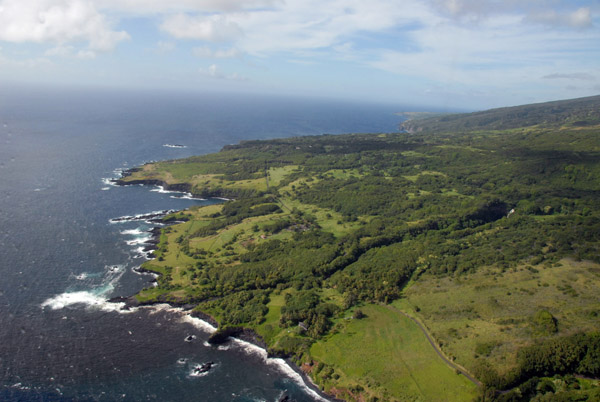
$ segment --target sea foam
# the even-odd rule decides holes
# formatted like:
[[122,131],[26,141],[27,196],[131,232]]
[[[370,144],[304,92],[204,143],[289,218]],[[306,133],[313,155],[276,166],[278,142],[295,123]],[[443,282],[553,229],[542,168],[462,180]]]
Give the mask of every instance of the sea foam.
[[[42,309],[58,310],[75,305],[82,305],[92,309],[98,309],[104,311],[120,311],[126,305],[123,303],[113,303],[108,301],[107,295],[114,290],[116,284],[124,273],[124,266],[117,265],[105,266],[106,272],[100,285],[88,290],[72,291],[66,291],[53,297],[47,299],[40,305]],[[79,280],[83,280],[94,274],[83,273],[75,277]],[[126,312],[131,312],[131,310],[122,310]]]
[[203,198],[195,197],[190,193],[181,193],[184,195],[178,196],[170,196],[170,198],[177,199],[195,200],[204,201],[207,199]]
[[153,192],[157,192],[163,194],[179,194],[177,195],[171,195],[170,198],[177,199],[198,200],[206,200],[203,198],[194,197],[191,193],[187,192],[168,190],[167,190],[162,186],[159,185],[149,191]]
[[127,312],[133,312],[133,310],[122,310],[126,303],[114,303],[110,302],[104,297],[96,294],[90,291],[77,291],[75,292],[65,292],[48,299],[41,304],[42,309],[48,308],[52,310],[58,310],[75,305],[85,305],[87,308],[110,312],[110,311]]
[[109,186],[114,187],[118,185],[115,182],[115,178],[103,178],[101,179],[102,183],[106,186]]
[[[82,304],[90,308],[98,309],[109,312],[116,312],[122,314],[127,314],[135,312],[141,309],[149,309],[151,314],[155,314],[159,312],[170,312],[181,316],[181,323],[187,323],[204,332],[212,334],[218,329],[212,325],[198,317],[193,317],[187,312],[180,308],[171,306],[167,304],[159,304],[128,309],[124,309],[126,303],[118,302],[109,302],[103,295],[106,291],[98,293],[87,291],[79,291],[77,292],[66,292],[48,299],[42,303],[41,307],[56,310],[62,309],[69,306]],[[278,358],[269,358],[266,350],[249,342],[235,338],[231,338],[228,345],[224,345],[217,347],[220,350],[225,351],[230,349],[229,344],[249,355],[255,356],[261,359],[263,363],[275,368],[303,389],[316,400],[326,402],[328,401],[307,385],[302,376],[293,369],[290,366],[284,359]],[[190,376],[197,376],[206,375],[206,373],[190,373]]]
[[182,316],[181,321],[190,324],[204,332],[210,333],[210,334],[214,333],[217,329],[217,328],[209,323],[208,322],[196,317],[192,317],[190,314],[186,314]]
[[141,237],[131,240],[126,241],[126,244],[129,245],[138,245],[147,243],[148,241],[152,239],[152,237],[150,236],[144,236],[146,237]]
[[175,191],[167,190],[162,186],[157,186],[149,191],[153,192],[157,192],[163,194],[182,193],[178,191]]
[[[266,350],[249,342],[235,338],[231,338],[229,345],[221,345],[216,349],[225,351],[230,349],[230,344],[250,355],[257,356],[266,364],[277,369],[277,370],[285,375],[301,387],[316,400],[321,401],[328,402],[328,400],[322,397],[315,391],[307,385],[302,376],[293,369],[290,366],[284,359],[278,358],[269,358]],[[181,321],[192,324],[197,328],[210,333],[213,333],[218,329],[209,323],[197,317],[192,317],[189,313],[182,316]],[[181,309],[171,308],[172,311],[181,311]],[[204,346],[211,346],[206,341]]]
[[109,219],[109,223],[118,223],[138,221],[148,221],[152,219],[156,219],[165,216],[177,211],[173,209],[168,209],[170,210],[165,210],[153,211],[149,213],[145,213],[141,214],[120,216],[120,217]]
[[231,343],[250,355],[257,356],[266,364],[277,369],[279,371],[284,374],[302,388],[316,400],[320,401],[329,402],[329,400],[324,398],[306,384],[303,377],[293,369],[284,359],[278,358],[269,358],[266,350],[249,342],[241,340],[236,338],[232,338]]
[[144,233],[145,232],[138,228],[134,229],[121,231],[120,234],[125,235],[140,235]]

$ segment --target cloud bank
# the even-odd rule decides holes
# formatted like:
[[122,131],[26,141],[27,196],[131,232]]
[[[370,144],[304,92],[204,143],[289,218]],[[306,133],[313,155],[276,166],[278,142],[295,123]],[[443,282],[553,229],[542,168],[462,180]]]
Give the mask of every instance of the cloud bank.
[[[371,0],[183,0],[0,0],[0,43],[22,44],[35,43],[46,47],[38,55],[28,54],[29,59],[50,59],[57,64],[62,59],[100,62],[126,42],[127,49],[142,48],[162,60],[162,73],[175,66],[182,75],[198,76],[193,58],[208,59],[209,68],[201,69],[201,76],[237,80],[234,75],[221,73],[217,63],[228,71],[236,71],[270,87],[269,79],[279,79],[281,84],[296,82],[297,72],[309,72],[323,82],[347,76],[351,82],[367,87],[366,81],[386,80],[400,87],[429,94],[450,90],[465,93],[476,87],[481,92],[525,93],[535,86],[559,90],[567,79],[582,81],[600,80],[600,31],[598,25],[600,3],[581,0]],[[152,63],[145,63],[144,69],[151,71]],[[10,58],[5,50],[4,60]]]
[[201,16],[190,16],[186,14],[176,14],[165,19],[160,28],[175,38],[180,39],[190,39],[213,42],[225,42],[236,38],[242,35],[242,31],[238,24],[230,19],[228,16],[221,15]]
[[131,38],[126,32],[113,30],[103,14],[98,12],[91,2],[80,0],[5,0],[0,3],[0,40],[17,43],[27,42],[64,44],[72,42],[84,41],[88,43],[90,49],[100,51],[111,51],[119,42]]

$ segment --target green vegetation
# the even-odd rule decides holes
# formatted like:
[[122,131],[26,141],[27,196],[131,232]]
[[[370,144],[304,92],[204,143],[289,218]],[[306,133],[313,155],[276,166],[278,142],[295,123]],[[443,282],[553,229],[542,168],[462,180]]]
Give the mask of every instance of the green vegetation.
[[[564,259],[553,266],[539,265],[535,267],[528,265],[519,265],[504,271],[500,268],[482,267],[475,272],[449,276],[423,274],[403,292],[403,311],[417,311],[446,354],[473,372],[482,382],[486,378],[481,375],[482,368],[488,373],[487,365],[494,368],[493,387],[502,388],[510,386],[509,380],[517,370],[523,348],[528,345],[539,345],[547,340],[573,336],[579,333],[593,333],[599,330],[600,307],[596,291],[600,286],[597,264]],[[567,287],[577,292],[576,297],[570,292],[563,292]]]
[[471,131],[480,129],[491,130],[503,130],[533,126],[554,128],[561,126],[577,128],[594,126],[600,124],[600,116],[598,112],[600,105],[600,96],[595,96],[570,100],[495,109],[467,114],[457,115],[441,115],[426,119],[420,119],[418,115],[407,115],[410,119],[403,124],[403,128],[409,131],[444,132],[454,132]]
[[[325,389],[348,400],[447,400],[449,389],[457,400],[469,400],[477,393],[475,385],[449,367],[436,353],[422,331],[431,335],[445,356],[483,383],[481,394],[486,400],[516,395],[544,398],[549,394],[577,392],[581,401],[597,392],[597,383],[565,377],[574,374],[597,376],[593,363],[597,352],[600,306],[596,293],[600,283],[600,145],[599,97],[455,116],[451,115],[415,120],[408,127],[420,134],[359,134],[242,142],[214,154],[144,165],[121,180],[121,184],[153,183],[191,192],[196,195],[235,198],[223,204],[190,209],[164,219],[183,222],[164,229],[154,259],[143,267],[160,274],[157,287],[145,289],[137,297],[143,303],[162,301],[192,305],[214,317],[223,328],[248,326],[263,338],[272,352],[289,354]],[[532,364],[552,354],[559,360]],[[496,394],[495,388],[515,388],[510,393]]]
[[[436,400],[457,401],[472,400],[476,394],[474,386],[464,376],[458,375],[441,360],[417,326],[408,318],[385,306],[369,304],[360,308],[366,316],[360,319],[350,319],[340,320],[328,337],[313,344],[310,350],[310,354],[314,360],[322,363],[322,368],[313,376],[318,384],[322,384],[325,389],[343,399],[354,399],[364,386],[368,393],[384,401],[405,400],[417,400],[432,401]],[[319,365],[315,362],[312,367],[315,372]]]

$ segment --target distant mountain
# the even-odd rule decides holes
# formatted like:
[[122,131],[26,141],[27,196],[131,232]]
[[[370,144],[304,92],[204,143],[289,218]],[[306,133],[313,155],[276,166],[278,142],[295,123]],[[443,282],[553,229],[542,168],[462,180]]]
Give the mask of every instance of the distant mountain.
[[400,128],[410,133],[421,132],[459,132],[485,130],[502,130],[534,126],[551,127],[563,126],[572,127],[583,127],[600,125],[600,96],[589,97],[510,107],[501,108],[478,112],[462,114],[453,114],[436,116],[424,119],[410,119],[401,124]]

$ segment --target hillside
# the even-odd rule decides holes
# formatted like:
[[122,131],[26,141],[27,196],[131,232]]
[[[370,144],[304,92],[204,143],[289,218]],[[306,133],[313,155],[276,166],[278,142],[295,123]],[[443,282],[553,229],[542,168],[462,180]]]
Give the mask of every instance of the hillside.
[[[600,97],[418,120],[417,133],[331,135],[248,142],[226,147],[219,153],[145,165],[125,176],[120,184],[160,184],[199,195],[235,198],[223,204],[187,210],[168,218],[186,222],[164,228],[155,258],[143,267],[159,274],[158,286],[143,290],[136,298],[145,304],[160,301],[192,305],[217,320],[223,333],[235,333],[240,326],[254,330],[274,353],[289,355],[328,393],[347,400],[470,400],[478,394],[491,398],[556,393],[582,398],[599,394],[598,382],[575,377],[600,377],[600,302],[597,297],[600,275]],[[496,394],[495,389],[513,389],[510,393]]]
[[600,96],[593,96],[579,99],[565,100],[511,107],[501,108],[466,114],[439,115],[431,118],[410,118],[401,125],[401,129],[411,133],[420,132],[463,132],[481,130],[504,130],[536,126],[549,128],[566,127],[570,128],[596,126],[600,125]]

